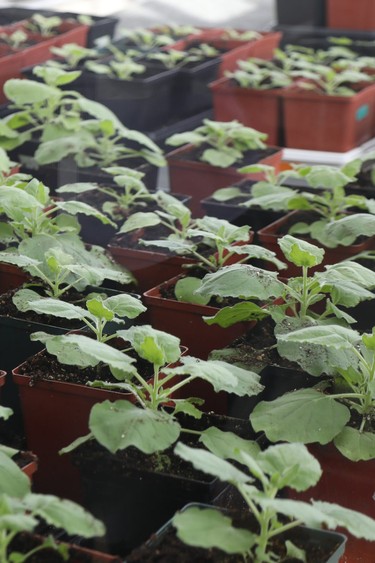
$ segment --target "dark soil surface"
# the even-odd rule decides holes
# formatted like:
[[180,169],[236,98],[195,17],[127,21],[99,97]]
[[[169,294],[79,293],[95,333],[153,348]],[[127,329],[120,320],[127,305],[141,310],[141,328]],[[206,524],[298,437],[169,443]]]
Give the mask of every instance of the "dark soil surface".
[[[19,533],[11,543],[8,552],[16,551],[22,553],[26,553],[38,546],[41,542],[40,538],[31,535],[27,533]],[[28,563],[61,563],[66,560],[58,553],[54,550],[50,548],[39,551],[34,555],[28,558],[27,559]],[[80,553],[77,549],[72,547],[69,551],[69,556],[68,563],[95,563],[95,560],[90,556],[84,553]]]
[[[232,168],[239,168],[247,165],[254,164],[258,162],[263,159],[276,153],[277,151],[276,149],[267,147],[269,148],[264,149],[250,150],[246,152],[241,160],[235,162],[232,166]],[[203,154],[206,149],[211,147],[208,145],[202,145],[196,148],[192,148],[188,151],[179,154],[172,157],[171,158],[182,160],[186,160],[195,162],[197,161],[201,162],[201,158]]]

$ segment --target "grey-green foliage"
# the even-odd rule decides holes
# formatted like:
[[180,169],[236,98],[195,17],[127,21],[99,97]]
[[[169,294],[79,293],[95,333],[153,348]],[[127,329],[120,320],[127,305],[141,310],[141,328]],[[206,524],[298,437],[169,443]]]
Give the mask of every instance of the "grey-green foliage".
[[0,121],[0,146],[7,150],[11,150],[36,137],[41,142],[33,156],[39,165],[57,162],[63,158],[71,155],[79,167],[97,166],[101,167],[119,164],[122,160],[135,157],[140,157],[157,166],[164,166],[165,162],[161,149],[144,134],[133,130],[127,129],[107,107],[95,101],[87,99],[73,90],[62,90],[61,86],[69,84],[80,76],[80,71],[69,71],[53,66],[37,66],[34,70],[35,75],[43,79],[42,83],[26,79],[9,79],[4,86],[4,92],[11,104],[14,111]]
[[[224,328],[240,321],[253,320],[261,311],[259,306],[251,301],[258,300],[263,301],[266,308],[262,311],[271,315],[277,324],[283,322],[288,310],[294,325],[298,322],[304,324],[308,321],[312,324],[330,322],[352,323],[356,321],[340,307],[352,307],[364,300],[373,299],[372,290],[375,286],[375,276],[372,271],[355,262],[348,262],[327,266],[325,272],[316,272],[310,277],[308,269],[321,264],[325,250],[287,234],[279,240],[279,244],[286,259],[301,269],[302,276],[282,281],[276,272],[265,270],[246,264],[236,264],[222,268],[216,272],[205,276],[200,287],[196,292],[199,295],[238,298],[240,302],[230,307],[223,308],[213,317],[204,319],[210,324],[218,324]],[[316,312],[313,306],[321,301],[321,312]]]
[[68,559],[68,549],[66,545],[58,545],[52,537],[45,538],[38,547],[25,554],[11,551],[9,547],[13,539],[21,532],[34,532],[42,518],[48,525],[63,529],[69,534],[77,534],[85,538],[105,535],[105,529],[103,524],[80,506],[69,500],[64,500],[54,496],[32,493],[30,480],[21,470],[14,461],[0,450],[0,559],[2,563],[26,562],[31,556],[47,548],[57,549],[64,561]]
[[248,151],[262,149],[266,147],[265,143],[267,135],[249,127],[244,126],[236,120],[228,122],[221,122],[204,119],[203,125],[190,132],[180,133],[173,135],[167,139],[166,144],[174,146],[179,146],[187,144],[191,144],[195,147],[199,147],[203,146],[204,150],[199,160],[221,168],[227,168],[242,160],[244,154]]
[[80,225],[75,215],[82,214],[94,217],[106,224],[112,224],[111,220],[104,214],[87,204],[79,201],[58,201],[50,197],[50,190],[43,183],[29,175],[21,174],[15,174],[3,180],[0,186],[0,211],[6,217],[5,221],[0,222],[0,241],[7,245],[36,235],[45,234],[55,236],[61,233],[79,233]]
[[16,249],[0,252],[0,262],[16,265],[32,276],[32,285],[43,287],[47,296],[58,298],[72,287],[78,291],[82,291],[89,285],[100,286],[106,278],[122,284],[128,284],[134,281],[132,275],[122,267],[112,261],[101,247],[93,246],[88,250],[79,238],[71,234],[62,234],[58,238],[50,235],[39,235],[23,240]]
[[[243,440],[239,443],[238,436],[210,427],[208,435],[203,434],[201,440],[209,451],[190,447],[178,442],[175,452],[185,460],[191,462],[195,468],[234,486],[238,491],[248,507],[249,515],[256,520],[259,530],[234,527],[231,518],[212,508],[189,507],[176,514],[172,521],[178,536],[185,543],[209,549],[216,547],[228,553],[241,553],[245,561],[257,563],[268,563],[284,560],[274,553],[273,539],[284,532],[302,524],[315,528],[324,527],[331,529],[341,526],[346,527],[350,533],[357,537],[363,537],[371,541],[375,538],[375,522],[367,516],[337,505],[313,500],[312,503],[276,497],[285,486],[298,491],[304,491],[315,485],[321,476],[321,467],[303,444],[283,444],[268,447],[264,452],[253,442]],[[288,549],[298,560],[305,561],[308,554],[292,545]],[[241,462],[241,468],[233,462]]]
[[301,328],[278,336],[278,349],[283,356],[299,363],[304,370],[316,376],[327,374],[334,376],[330,384],[318,385],[312,389],[303,389],[289,393],[271,402],[261,402],[254,410],[250,418],[254,429],[265,431],[268,438],[273,441],[284,440],[308,443],[315,442],[323,444],[333,441],[341,453],[353,461],[375,459],[375,435],[373,429],[373,423],[375,415],[375,330],[370,334],[362,334],[350,329],[333,325],[324,325]]
[[[263,388],[258,375],[251,371],[242,369],[220,361],[206,361],[188,356],[181,356],[180,343],[179,339],[167,333],[156,330],[147,325],[132,327],[126,330],[118,330],[116,334],[128,344],[125,351],[117,350],[102,342],[95,341],[83,335],[74,334],[59,336],[52,336],[45,333],[34,333],[31,340],[39,340],[45,344],[48,352],[56,356],[60,362],[83,367],[103,365],[107,365],[117,382],[95,380],[91,386],[128,392],[134,396],[136,405],[128,400],[108,401],[95,405],[91,412],[89,422],[90,434],[76,441],[63,451],[69,451],[85,441],[95,439],[110,451],[114,452],[132,445],[147,453],[151,453],[165,449],[174,443],[183,429],[176,417],[176,413],[183,412],[195,418],[200,418],[202,414],[198,407],[204,402],[198,398],[178,399],[178,391],[196,379],[202,379],[212,385],[215,392],[224,391],[241,396],[250,396],[258,394]],[[135,367],[135,357],[127,353],[132,350],[139,357],[151,364],[154,378],[147,380]],[[166,367],[177,362],[175,366]],[[170,410],[164,410],[168,406]]]

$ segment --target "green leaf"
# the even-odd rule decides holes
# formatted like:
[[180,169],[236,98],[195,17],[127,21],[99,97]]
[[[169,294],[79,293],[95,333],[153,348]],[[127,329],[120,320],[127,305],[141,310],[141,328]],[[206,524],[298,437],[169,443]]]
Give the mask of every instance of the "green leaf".
[[276,482],[280,484],[279,489],[287,486],[299,491],[303,491],[315,485],[319,480],[322,474],[321,468],[317,460],[311,455],[306,447],[302,444],[281,444],[268,447],[267,450],[260,452],[257,457],[257,461],[263,471],[275,480],[276,475],[278,479]]
[[303,240],[298,239],[290,235],[286,235],[278,241],[278,243],[286,258],[298,267],[312,267],[322,263],[324,256],[324,250]]
[[243,451],[247,453],[252,457],[256,457],[260,451],[260,448],[256,441],[246,440],[231,432],[226,432],[214,427],[210,427],[201,433],[199,441],[203,443],[205,447],[217,456],[223,459],[231,459],[242,463],[243,461],[239,454]]
[[210,382],[216,392],[225,391],[241,396],[251,396],[259,394],[264,388],[260,383],[260,376],[254,372],[233,365],[225,362],[212,360],[208,361],[189,356],[183,356],[180,360],[180,365],[174,368],[167,368],[164,370],[165,374],[187,375],[203,379]]
[[222,188],[218,190],[215,191],[211,197],[216,201],[221,202],[226,202],[236,198],[244,195],[243,191],[238,187],[233,186],[233,187]]
[[141,299],[128,294],[123,293],[119,295],[114,295],[109,297],[103,301],[104,305],[120,318],[125,317],[131,319],[138,317],[141,313],[145,312],[147,309],[142,303]]
[[329,517],[335,520],[335,527],[345,527],[349,533],[358,538],[363,538],[369,541],[375,541],[375,521],[370,517],[353,510],[330,503],[321,501],[313,501],[313,506]]
[[13,497],[22,498],[29,492],[31,487],[29,479],[12,459],[2,451],[0,451],[0,493],[1,495],[5,494]]
[[356,213],[329,223],[325,230],[327,238],[329,238],[331,242],[331,247],[335,247],[340,245],[347,246],[355,243],[356,239],[361,236],[370,237],[375,235],[375,216],[368,213]]
[[114,313],[104,305],[103,301],[94,297],[86,302],[87,309],[91,314],[100,319],[104,319],[107,321],[111,321],[114,317]]
[[310,443],[315,442],[326,444],[333,440],[342,430],[350,418],[350,410],[331,397],[313,389],[301,389],[284,395],[271,402],[262,402],[257,405],[249,417],[255,432],[264,431],[269,439],[273,442],[281,440],[292,442]]
[[270,315],[267,309],[262,308],[251,302],[242,302],[230,307],[225,307],[221,309],[212,317],[203,317],[203,320],[209,325],[218,324],[221,328],[226,328],[239,322],[243,322],[255,320],[260,320]]
[[375,434],[370,432],[360,432],[358,429],[350,427],[346,427],[334,438],[334,443],[338,450],[346,457],[352,461],[370,460],[375,458]]
[[285,334],[277,333],[278,352],[281,356],[298,363],[304,370],[313,375],[318,376],[324,373],[328,375],[335,375],[337,372],[337,368],[347,369],[348,367],[357,365],[358,360],[353,346],[358,345],[360,341],[360,337],[358,333],[351,329],[337,325],[319,325],[298,329]]
[[97,441],[112,453],[134,445],[143,452],[149,454],[157,451],[161,451],[172,445],[178,439],[180,432],[180,427],[177,421],[171,416],[165,412],[139,408],[128,401],[120,401],[113,402],[105,401],[99,404],[95,404],[90,413],[89,428]]
[[77,534],[88,539],[95,536],[103,536],[105,533],[105,528],[103,524],[80,506],[72,501],[59,498],[51,495],[37,494],[31,493],[24,498],[25,504],[32,513],[41,517],[49,524],[58,528],[62,528],[69,534]]
[[9,79],[4,86],[4,93],[9,100],[17,105],[21,105],[21,106],[29,104],[41,103],[47,100],[55,98],[60,98],[62,94],[59,89],[33,80],[21,79]]
[[165,332],[154,329],[149,325],[144,325],[140,326],[134,326],[127,330],[121,330],[117,331],[117,335],[125,340],[130,342],[139,356],[148,361],[159,366],[175,362],[179,359],[181,353],[180,346],[180,342],[179,338]]
[[219,458],[212,453],[202,449],[192,448],[180,442],[178,442],[174,450],[174,453],[186,461],[190,462],[197,469],[216,477],[222,481],[231,483],[235,485],[243,483],[252,483],[253,479],[245,473],[236,468],[236,467],[227,461]]
[[273,499],[269,498],[258,498],[257,500],[264,510],[268,509],[302,522],[309,527],[314,528],[321,528],[323,525],[331,529],[335,529],[337,526],[336,520],[332,517],[319,509],[317,502],[313,506],[302,501],[277,498]]
[[109,224],[113,226],[117,226],[108,217],[93,207],[83,202],[75,201],[66,201],[64,202],[57,202],[56,206],[60,209],[72,215],[81,214],[88,216],[92,216],[98,219],[104,224]]
[[177,530],[177,536],[186,544],[201,547],[206,549],[217,548],[231,554],[240,553],[246,553],[255,543],[257,536],[246,529],[234,528],[230,518],[224,515],[217,509],[194,507],[190,507],[181,512],[177,513],[174,517],[172,521]]
[[0,405],[0,419],[4,420],[8,420],[13,413],[12,409]]
[[260,269],[246,264],[235,264],[233,265],[224,267],[217,272],[207,275],[203,278],[201,286],[197,293],[204,295],[218,295],[222,297],[235,297],[240,298],[265,300],[283,296],[284,286],[277,278],[277,273]]
[[296,559],[301,561],[304,563],[306,563],[306,552],[302,549],[301,549],[296,546],[289,540],[288,539],[285,543],[286,553],[287,558]]
[[85,193],[89,191],[95,190],[98,188],[98,184],[85,182],[80,182],[76,183],[73,183],[64,185],[60,187],[55,191],[58,193],[71,193],[80,194]]
[[196,294],[195,291],[199,288],[201,284],[201,279],[190,276],[186,276],[178,280],[175,286],[175,295],[178,301],[181,301],[189,303],[193,303],[201,305],[207,305],[210,300],[210,296],[201,296]]
[[125,233],[140,229],[158,225],[161,221],[160,217],[156,213],[150,212],[138,212],[131,215],[123,224],[118,233]]
[[24,312],[29,310],[33,310],[39,314],[44,314],[54,316],[59,318],[74,319],[82,319],[87,316],[87,312],[83,308],[61,300],[49,298],[41,298],[39,294],[31,290],[25,289],[20,289],[14,296],[12,300],[18,309]]

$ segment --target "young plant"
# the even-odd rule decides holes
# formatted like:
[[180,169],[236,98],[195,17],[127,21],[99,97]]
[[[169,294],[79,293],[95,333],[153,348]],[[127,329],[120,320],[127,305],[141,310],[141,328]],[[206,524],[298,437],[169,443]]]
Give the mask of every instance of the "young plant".
[[88,48],[82,46],[74,43],[68,43],[59,47],[55,46],[50,48],[51,53],[56,56],[59,60],[51,60],[46,63],[49,64],[57,65],[61,68],[70,69],[75,69],[82,63],[88,59],[95,59],[99,57],[99,53],[96,49]]
[[250,416],[251,423],[257,431],[263,430],[271,441],[279,440],[326,444],[332,441],[338,450],[346,457],[353,461],[375,459],[375,434],[374,430],[375,410],[375,329],[369,334],[362,334],[345,327],[327,325],[317,326],[313,325],[278,335],[278,352],[285,357],[299,363],[304,370],[317,377],[324,374],[333,376],[331,382],[319,383],[311,389],[303,389],[286,394],[273,401],[259,403]]
[[[352,307],[364,300],[372,299],[374,295],[370,290],[375,287],[375,273],[355,262],[334,264],[326,267],[326,271],[309,275],[309,269],[320,264],[324,257],[324,250],[287,234],[279,240],[279,245],[286,259],[301,269],[301,277],[290,278],[284,282],[278,278],[278,273],[243,264],[235,264],[206,275],[196,293],[205,296],[230,297],[240,299],[237,304],[221,309],[214,317],[204,318],[207,323],[227,327],[237,322],[251,320],[271,315],[277,327],[284,326],[284,331],[309,323],[320,324],[330,322],[352,323],[356,321],[340,307]],[[256,299],[266,304],[263,308],[254,303]],[[320,303],[317,310],[315,306]]]
[[237,64],[238,68],[232,72],[226,71],[225,75],[235,81],[241,88],[249,88],[259,90],[267,90],[271,89],[284,88],[291,85],[293,81],[291,75],[286,73],[270,61],[266,61],[262,59],[251,58],[247,60],[239,60]]
[[367,516],[335,504],[313,500],[309,503],[297,500],[276,497],[286,486],[298,492],[307,490],[318,482],[322,472],[319,464],[303,444],[282,444],[268,447],[265,451],[260,451],[258,444],[212,427],[200,439],[210,451],[189,447],[179,442],[175,448],[175,453],[199,470],[234,486],[242,498],[248,510],[248,519],[256,524],[248,528],[234,526],[232,519],[215,508],[191,506],[176,514],[172,522],[178,536],[185,544],[206,548],[217,548],[229,554],[241,554],[244,562],[261,563],[281,562],[288,560],[308,561],[309,553],[297,546],[284,535],[291,530],[302,525],[332,529],[343,526],[354,536],[371,541],[375,540],[375,521]]
[[[308,235],[314,240],[329,248],[335,248],[340,245],[347,246],[353,243],[360,236],[372,236],[375,231],[375,200],[367,198],[362,195],[352,194],[346,195],[345,186],[351,182],[355,181],[360,165],[360,161],[356,160],[339,169],[333,167],[320,165],[296,167],[291,174],[286,172],[284,177],[299,178],[307,184],[311,191],[301,191],[274,184],[257,183],[252,188],[252,198],[240,204],[247,207],[260,207],[267,210],[282,211],[300,210],[312,213],[313,221],[309,223],[302,221],[297,222],[290,227],[288,232],[292,235]],[[254,165],[240,169],[245,173],[266,172],[263,165]],[[366,212],[361,214],[358,210]]]
[[41,234],[46,234],[54,236],[64,232],[78,233],[80,229],[80,224],[74,216],[81,213],[86,215],[93,216],[105,224],[112,224],[111,220],[99,211],[84,202],[71,201],[67,202],[54,200],[50,196],[49,188],[35,178],[24,174],[15,174],[3,180],[0,186],[0,207],[2,214],[6,216],[6,221],[0,222],[0,241],[7,245]]
[[113,59],[111,60],[98,62],[96,61],[90,61],[86,62],[85,67],[88,70],[96,74],[104,75],[109,77],[127,81],[134,79],[136,75],[143,74],[147,70],[145,66],[134,61],[131,57],[127,57],[120,60]]
[[143,181],[145,174],[137,170],[130,169],[125,167],[110,167],[103,170],[114,178],[113,180],[117,187],[113,187],[102,185],[87,183],[80,183],[68,184],[57,189],[58,194],[74,193],[78,195],[93,191],[101,193],[108,197],[111,201],[105,201],[102,206],[102,211],[108,215],[115,221],[123,220],[125,216],[129,215],[133,208],[144,207],[155,201],[157,202],[158,193],[150,193]]
[[59,553],[62,560],[67,561],[69,557],[68,545],[57,544],[52,536],[47,537],[26,553],[22,553],[11,546],[16,539],[17,535],[23,532],[31,533],[39,526],[41,518],[46,524],[63,530],[72,536],[77,534],[85,538],[90,538],[104,535],[105,529],[103,524],[80,506],[69,500],[64,500],[52,495],[47,495],[32,493],[30,480],[7,454],[0,450],[0,559],[2,563],[22,563],[38,557],[39,552],[43,558],[42,552],[47,549],[54,549]]
[[59,28],[63,21],[61,17],[55,16],[47,17],[39,13],[34,13],[31,17],[25,24],[25,28],[34,33],[40,34],[43,37],[50,37],[55,35],[59,33]]
[[71,83],[80,75],[80,71],[67,72],[59,68],[48,66],[37,66],[34,70],[35,74],[43,79],[45,83],[24,79],[9,79],[4,86],[5,94],[12,104],[14,112],[0,121],[0,146],[7,150],[11,150],[34,138],[40,139],[41,143],[33,156],[39,165],[57,162],[71,154],[79,167],[96,166],[103,167],[119,163],[122,159],[140,157],[157,166],[164,166],[165,162],[161,149],[145,135],[137,131],[127,129],[109,109],[99,103],[84,97],[72,90],[62,90],[61,86]]
[[304,78],[306,77],[306,71],[310,74],[311,81],[301,80],[298,85],[301,89],[306,90],[315,91],[321,94],[332,96],[352,96],[356,94],[358,90],[347,85],[366,82],[370,83],[373,79],[367,74],[354,69],[347,69],[341,70],[340,68],[336,69],[331,66],[327,66],[313,62],[311,63],[305,63],[304,69],[301,71],[296,70],[294,76]]
[[149,29],[141,28],[137,28],[132,30],[122,30],[120,33],[120,39],[125,39],[127,43],[135,44],[133,45],[142,52],[150,52],[157,48],[164,47],[173,43],[174,43],[174,39],[169,34],[156,32]]
[[157,25],[153,30],[159,34],[175,37],[182,38],[189,35],[195,35],[201,33],[201,30],[198,28],[188,24],[170,24],[166,25]]
[[19,310],[23,312],[31,310],[39,314],[43,314],[59,318],[63,318],[73,320],[78,320],[85,324],[92,333],[98,342],[107,342],[117,337],[116,333],[108,334],[108,323],[125,324],[124,318],[133,319],[137,317],[146,310],[139,299],[128,294],[121,294],[108,297],[98,294],[87,300],[85,304],[85,308],[80,306],[57,299],[49,298],[43,298],[35,291],[28,289],[20,289],[14,297],[13,300]]
[[[95,381],[90,383],[91,386],[130,392],[136,400],[136,405],[129,401],[104,402],[95,405],[91,412],[89,422],[90,433],[62,450],[67,452],[87,441],[95,439],[112,453],[132,445],[149,454],[165,450],[177,440],[181,432],[190,432],[182,427],[176,415],[181,412],[198,419],[203,415],[199,408],[203,401],[196,398],[179,399],[175,397],[176,393],[196,379],[202,379],[210,383],[216,392],[225,391],[241,396],[250,396],[258,394],[263,388],[257,374],[219,361],[205,361],[188,356],[181,356],[180,343],[178,338],[145,325],[117,331],[117,336],[128,343],[124,353],[82,335],[51,336],[44,333],[35,333],[31,339],[44,342],[48,352],[58,356],[60,362],[72,364],[78,361],[81,366],[96,366],[101,362],[109,366],[111,373],[118,382]],[[134,364],[135,359],[126,353],[133,349],[138,356],[152,365],[153,379],[147,380],[137,370]],[[177,363],[176,367],[165,367],[172,363]]]
[[[57,238],[50,235],[39,235],[23,240],[14,251],[0,251],[0,262],[16,265],[27,272],[32,278],[27,286],[41,287],[47,296],[56,298],[60,297],[73,287],[77,291],[83,291],[88,285],[100,286],[106,278],[122,284],[128,284],[134,281],[130,273],[110,260],[101,247],[93,246],[88,251],[78,237],[70,234],[63,234]],[[17,293],[13,298],[17,306]]]
[[206,162],[214,166],[225,168],[229,167],[243,159],[245,153],[252,150],[264,149],[267,135],[256,130],[242,125],[238,121],[224,122],[220,122],[204,119],[203,125],[190,132],[180,133],[173,135],[167,139],[166,144],[173,146],[179,146],[187,144],[191,144],[195,147],[201,147],[205,149],[200,157],[201,161]]
[[0,40],[10,47],[12,49],[17,50],[21,48],[23,44],[27,41],[28,37],[26,33],[22,29],[18,29],[12,33],[8,34],[4,32],[0,32]]
[[220,38],[225,40],[248,41],[253,41],[262,38],[261,33],[255,31],[247,30],[238,30],[231,28],[226,28],[222,34]]

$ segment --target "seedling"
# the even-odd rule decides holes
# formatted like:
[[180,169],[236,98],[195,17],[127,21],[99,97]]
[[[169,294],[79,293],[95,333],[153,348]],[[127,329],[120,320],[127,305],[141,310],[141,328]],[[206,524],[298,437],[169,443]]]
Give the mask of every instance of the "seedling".
[[25,24],[25,28],[34,33],[40,34],[43,37],[50,37],[55,35],[59,32],[59,28],[63,22],[62,18],[56,16],[46,17],[39,13],[35,13]]
[[[224,122],[216,122],[205,118],[203,125],[190,132],[180,133],[173,135],[167,139],[166,144],[174,146],[179,146],[187,144],[191,144],[195,147],[202,147],[205,149],[201,155],[200,160],[209,164],[223,168],[229,167],[243,159],[244,155],[247,151],[263,149],[266,147],[265,142],[267,135],[256,130],[242,125],[238,121]],[[205,148],[208,144],[209,148]]]
[[[100,286],[106,278],[122,284],[128,284],[134,281],[130,273],[110,260],[104,253],[104,249],[94,246],[88,251],[78,237],[68,234],[64,234],[56,238],[49,235],[39,235],[23,240],[13,252],[0,251],[0,262],[16,265],[33,277],[28,286],[42,287],[47,296],[58,298],[72,288],[82,292],[89,285]],[[17,300],[17,293],[13,299]]]
[[134,61],[131,57],[127,57],[120,60],[113,60],[97,62],[95,61],[88,61],[85,65],[86,69],[97,74],[128,81],[134,79],[136,75],[143,74],[147,70],[145,66]]
[[81,194],[95,191],[103,194],[108,197],[111,201],[105,201],[102,207],[103,212],[109,215],[113,220],[118,221],[123,220],[125,216],[129,214],[133,208],[144,207],[153,202],[157,202],[160,193],[150,193],[143,181],[145,174],[139,171],[123,167],[110,167],[103,170],[113,177],[113,181],[119,187],[115,188],[108,186],[89,183],[82,183],[68,184],[57,189],[57,194],[64,194],[68,193]]
[[54,64],[58,63],[60,67],[71,69],[76,69],[80,64],[88,59],[98,58],[99,54],[95,49],[87,48],[77,44],[73,43],[68,43],[59,47],[53,46],[50,50],[52,54],[59,58],[56,62],[56,60],[48,61],[48,64]]
[[[117,335],[129,344],[124,353],[114,349],[105,344],[96,342],[82,335],[49,336],[44,333],[34,333],[32,340],[40,340],[46,345],[47,351],[57,356],[60,361],[64,363],[95,366],[102,362],[108,366],[118,382],[92,381],[91,386],[130,392],[134,397],[137,404],[127,401],[104,402],[94,406],[90,414],[89,425],[90,432],[87,436],[80,438],[64,449],[64,453],[89,440],[95,439],[110,451],[114,453],[131,445],[148,454],[161,451],[172,445],[178,438],[182,431],[189,432],[182,428],[176,416],[179,411],[199,419],[203,413],[197,408],[203,401],[196,398],[179,399],[174,396],[181,389],[196,379],[202,379],[211,383],[215,391],[226,391],[241,396],[253,396],[263,389],[257,374],[219,361],[204,361],[188,356],[181,356],[180,343],[178,338],[145,325],[117,331]],[[146,381],[133,365],[135,359],[127,355],[128,350],[134,350],[138,356],[153,365],[153,379]],[[177,363],[177,367],[166,367],[169,363]],[[110,433],[104,428],[110,428]]]
[[332,383],[318,384],[313,388],[294,391],[270,402],[261,402],[254,410],[250,417],[254,429],[264,431],[271,441],[282,440],[326,444],[332,441],[340,452],[352,461],[375,459],[375,436],[373,424],[375,409],[375,394],[374,390],[375,370],[375,329],[369,334],[361,334],[348,328],[329,325],[322,325],[302,328],[278,336],[278,347],[280,354],[299,363],[304,370],[318,377],[323,374],[334,376]]
[[[322,472],[319,464],[303,444],[283,444],[268,447],[265,451],[259,451],[258,445],[228,432],[222,432],[213,426],[200,439],[210,451],[190,447],[178,442],[174,452],[187,461],[192,463],[195,468],[234,486],[247,506],[249,518],[254,520],[257,525],[249,529],[234,526],[230,517],[213,508],[188,507],[175,515],[172,522],[177,531],[177,536],[184,542],[190,545],[206,548],[218,548],[229,554],[241,554],[244,562],[264,563],[279,562],[289,559],[304,561],[309,554],[285,538],[284,534],[293,529],[304,524],[313,528],[322,527],[330,529],[345,527],[352,535],[372,541],[375,537],[375,521],[362,514],[335,504],[313,500],[309,503],[285,498],[277,498],[278,493],[287,487],[299,492],[307,490],[318,482]],[[280,542],[285,548],[284,554],[275,551]],[[258,487],[254,486],[257,479]]]
[[[323,261],[324,250],[287,234],[279,240],[279,245],[286,259],[301,269],[302,276],[281,281],[277,273],[245,264],[236,264],[223,268],[215,273],[206,275],[196,293],[205,296],[217,295],[222,298],[229,297],[240,299],[239,304],[221,309],[214,317],[204,318],[207,323],[227,327],[237,322],[252,320],[270,315],[278,325],[293,327],[308,323],[319,324],[329,322],[352,323],[356,321],[340,307],[353,307],[363,300],[372,299],[375,295],[369,290],[375,287],[375,273],[355,262],[334,264],[326,267],[326,272],[316,272],[310,277],[309,268],[315,267]],[[263,309],[252,301],[258,300],[264,303]],[[320,302],[321,312],[317,312],[314,306]]]
[[8,34],[4,32],[0,33],[0,38],[2,42],[3,42],[11,48],[15,50],[22,48],[23,44],[27,41],[28,37],[26,33],[22,29],[18,29],[12,33]]
[[280,88],[284,88],[291,85],[293,81],[291,75],[286,73],[271,62],[255,58],[251,58],[247,60],[239,60],[237,64],[238,69],[232,72],[227,71],[225,75],[238,83],[241,88],[250,88],[258,90],[266,90]]

